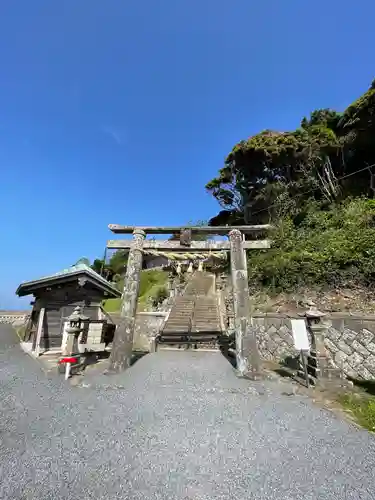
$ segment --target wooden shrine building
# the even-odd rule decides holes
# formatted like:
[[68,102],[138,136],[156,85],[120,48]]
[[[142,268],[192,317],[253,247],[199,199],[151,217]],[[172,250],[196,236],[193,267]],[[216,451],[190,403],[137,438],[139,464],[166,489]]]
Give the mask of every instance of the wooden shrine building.
[[35,300],[31,303],[33,307],[30,319],[26,328],[24,341],[32,343],[32,350],[37,355],[52,349],[59,351],[62,347],[63,341],[65,320],[77,305],[82,306],[82,313],[90,319],[85,334],[86,338],[80,340],[80,345],[101,344],[103,335],[103,325],[108,322],[108,318],[104,318],[104,314],[101,308],[102,299],[121,297],[121,292],[113,285],[85,264],[79,263],[50,276],[31,281],[21,283],[16,291],[17,296],[33,295]]

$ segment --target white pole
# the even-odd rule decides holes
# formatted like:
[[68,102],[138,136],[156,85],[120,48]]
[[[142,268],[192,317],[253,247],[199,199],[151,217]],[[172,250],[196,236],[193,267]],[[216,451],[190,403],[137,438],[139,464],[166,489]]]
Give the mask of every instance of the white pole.
[[44,307],[40,309],[38,323],[34,351],[36,356],[40,356],[40,346],[43,330],[44,317],[45,313],[45,309]]
[[71,363],[66,363],[65,379],[66,380],[68,380],[70,373]]

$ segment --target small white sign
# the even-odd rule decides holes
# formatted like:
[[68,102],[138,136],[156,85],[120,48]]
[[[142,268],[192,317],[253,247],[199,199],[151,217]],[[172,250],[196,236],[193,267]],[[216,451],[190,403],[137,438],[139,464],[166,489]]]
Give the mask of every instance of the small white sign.
[[292,328],[292,332],[294,341],[294,345],[297,350],[301,351],[309,351],[310,349],[309,340],[305,322],[305,320],[301,319],[291,319]]

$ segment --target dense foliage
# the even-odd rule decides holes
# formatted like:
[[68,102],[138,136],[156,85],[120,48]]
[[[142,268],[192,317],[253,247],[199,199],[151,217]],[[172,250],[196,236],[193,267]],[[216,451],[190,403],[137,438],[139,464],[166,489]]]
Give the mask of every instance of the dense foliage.
[[316,202],[312,202],[297,226],[289,216],[279,222],[272,236],[273,244],[269,251],[253,252],[249,255],[249,281],[253,289],[261,285],[276,291],[292,291],[300,286],[311,285],[330,285],[334,287],[364,285],[369,286],[375,281],[375,201],[364,199],[345,200],[342,204],[321,210]]
[[267,222],[285,214],[298,213],[312,199],[319,201],[325,200],[330,203],[344,199],[348,196],[369,195],[373,193],[371,184],[372,170],[365,167],[375,164],[375,144],[373,140],[375,129],[375,81],[369,90],[342,113],[327,109],[317,110],[311,113],[310,118],[303,118],[299,128],[291,132],[264,131],[236,144],[227,157],[223,168],[219,170],[219,175],[206,184],[206,189],[217,199],[224,210],[210,221],[212,225],[239,222],[245,219],[252,222]]
[[219,174],[206,185],[206,189],[217,199],[223,210],[210,221],[210,225],[245,223],[264,223],[271,222],[274,227],[272,250],[249,253],[249,278],[251,287],[266,286],[276,291],[294,290],[301,285],[329,285],[333,286],[361,284],[373,285],[375,276],[375,203],[372,199],[375,190],[375,80],[369,89],[342,113],[329,109],[322,109],[312,112],[309,118],[303,118],[299,129],[288,132],[279,132],[267,130],[236,144],[228,156]]
[[95,259],[91,267],[95,271],[110,281],[118,281],[124,273],[125,271],[128,257],[128,253],[122,250],[118,250],[112,254],[108,262],[103,259]]

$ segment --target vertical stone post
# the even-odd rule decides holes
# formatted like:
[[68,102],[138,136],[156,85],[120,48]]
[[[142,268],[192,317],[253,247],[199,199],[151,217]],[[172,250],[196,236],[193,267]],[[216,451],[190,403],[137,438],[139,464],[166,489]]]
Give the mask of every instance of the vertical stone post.
[[[231,271],[233,291],[234,313],[234,323],[236,339],[237,368],[241,376],[247,374],[253,378],[258,378],[261,374],[261,362],[257,344],[256,331],[250,327],[250,308],[248,284],[247,264],[243,241],[243,236],[239,230],[235,229],[229,232],[231,259]],[[246,353],[244,347],[244,342],[246,345]]]
[[[74,354],[76,354],[78,350],[77,345],[77,341],[76,337],[79,333],[79,329],[78,332],[68,332],[66,344],[64,346],[62,354],[64,356],[71,356]],[[69,328],[68,326],[67,331]]]
[[67,318],[68,322],[68,326],[64,327],[64,331],[67,335],[66,342],[63,346],[63,356],[70,356],[79,354],[78,342],[78,338],[80,334],[84,328],[84,324],[90,319],[82,314],[82,309],[80,306],[76,306],[72,314]]
[[130,365],[132,355],[133,341],[136,314],[139,291],[140,275],[142,269],[143,253],[143,243],[146,235],[144,231],[140,229],[135,229],[133,233],[133,238],[130,249],[129,254],[122,298],[121,315],[120,322],[116,329],[115,335],[109,362],[108,372],[120,372],[126,370]]

